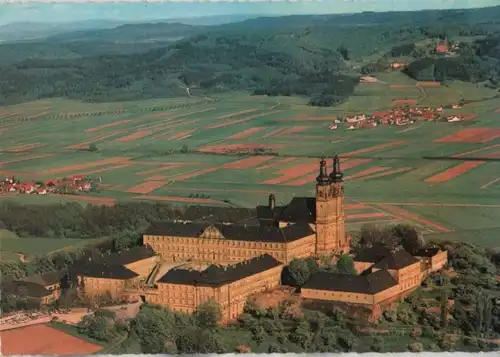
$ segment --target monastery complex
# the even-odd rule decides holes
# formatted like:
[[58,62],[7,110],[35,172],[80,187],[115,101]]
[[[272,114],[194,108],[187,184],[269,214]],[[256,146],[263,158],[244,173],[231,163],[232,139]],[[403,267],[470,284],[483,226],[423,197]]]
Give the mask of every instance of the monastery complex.
[[[75,267],[74,271],[81,293],[91,300],[106,294],[114,299],[127,300],[141,299],[146,302],[167,306],[173,310],[191,313],[203,302],[213,298],[221,307],[223,322],[231,321],[241,314],[248,297],[253,294],[274,289],[280,286],[283,268],[295,258],[318,257],[340,253],[349,254],[350,241],[345,232],[344,185],[338,156],[333,159],[333,170],[328,174],[326,161],[321,159],[315,197],[295,197],[287,206],[277,206],[275,197],[271,194],[267,205],[252,209],[213,207],[190,207],[176,220],[154,223],[143,235],[143,246],[108,255]],[[374,245],[353,257],[358,275],[339,274],[321,271],[313,275],[300,291],[303,301],[331,302],[366,308],[373,312],[380,311],[385,302],[392,301],[417,288],[430,273],[440,270],[447,262],[447,252],[432,248],[424,250],[412,255],[401,249],[393,250]]]

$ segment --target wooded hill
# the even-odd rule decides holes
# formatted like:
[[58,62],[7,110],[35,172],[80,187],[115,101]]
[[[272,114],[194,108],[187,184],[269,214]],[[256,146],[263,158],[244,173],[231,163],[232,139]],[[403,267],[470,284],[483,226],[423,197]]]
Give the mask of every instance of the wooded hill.
[[[292,16],[276,18],[259,18],[231,24],[212,26],[194,26],[167,23],[126,25],[111,29],[83,31],[57,35],[42,41],[4,44],[0,46],[0,104],[12,104],[40,98],[64,97],[89,101],[122,101],[186,95],[185,85],[192,87],[191,94],[197,95],[236,90],[245,90],[259,94],[278,95],[300,95],[309,97],[314,105],[333,105],[343,101],[352,94],[360,74],[355,65],[366,57],[381,54],[394,56],[411,43],[428,38],[440,38],[455,36],[493,36],[499,30],[500,7],[484,9],[441,11],[426,11],[407,13],[368,13],[344,15]],[[489,55],[498,51],[483,44],[487,48],[477,52],[476,45],[471,48],[473,54],[464,55],[457,59],[415,59],[407,73],[418,79],[428,78],[428,70],[437,79],[483,80],[496,70],[496,60],[490,60]],[[477,61],[487,64],[478,66]]]

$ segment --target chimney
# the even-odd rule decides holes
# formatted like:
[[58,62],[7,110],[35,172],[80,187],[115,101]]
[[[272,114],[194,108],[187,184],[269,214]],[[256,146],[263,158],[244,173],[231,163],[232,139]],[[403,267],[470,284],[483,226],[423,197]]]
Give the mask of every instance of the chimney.
[[274,194],[270,194],[269,197],[269,209],[272,210],[275,208],[275,198]]

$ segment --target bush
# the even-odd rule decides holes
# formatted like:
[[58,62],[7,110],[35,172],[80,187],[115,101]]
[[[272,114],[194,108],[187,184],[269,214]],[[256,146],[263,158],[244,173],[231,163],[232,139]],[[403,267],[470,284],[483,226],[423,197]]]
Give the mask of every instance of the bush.
[[424,350],[422,343],[414,342],[409,345],[409,350],[412,352],[416,353],[423,352]]
[[419,327],[414,327],[410,335],[413,339],[417,339],[421,337],[422,333],[422,329]]

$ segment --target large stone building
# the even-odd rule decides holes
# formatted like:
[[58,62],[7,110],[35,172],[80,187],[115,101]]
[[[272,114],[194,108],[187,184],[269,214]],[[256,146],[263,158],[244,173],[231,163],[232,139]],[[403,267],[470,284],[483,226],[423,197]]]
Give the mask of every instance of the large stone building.
[[[204,301],[212,298],[221,306],[223,321],[230,321],[243,312],[244,305],[249,295],[280,286],[282,268],[295,258],[303,258],[349,252],[350,242],[345,233],[344,193],[343,176],[337,155],[333,160],[333,171],[328,175],[325,159],[320,161],[315,197],[295,197],[287,206],[278,206],[274,195],[270,194],[268,205],[252,209],[211,207],[190,207],[174,220],[153,223],[143,236],[143,246],[97,259],[75,268],[79,283],[88,298],[97,298],[105,294],[114,299],[142,299],[149,302],[167,306],[174,310],[191,313]],[[377,246],[366,250],[354,257],[357,275],[346,275],[321,272],[313,276],[302,289],[302,297],[307,300],[335,302],[367,307],[372,311],[379,310],[384,303],[415,288],[432,272],[439,270],[447,261],[447,253],[430,248],[413,256],[402,250],[393,251]]]
[[324,272],[319,272],[313,275],[309,281],[302,287],[301,294],[304,299],[319,301],[344,303],[365,308],[369,313],[371,319],[377,319],[382,312],[382,308],[391,304],[395,299],[403,297],[417,288],[432,273],[441,270],[447,262],[448,258],[447,252],[435,248],[420,250],[413,256],[401,248],[393,250],[378,245],[363,250],[353,258],[357,275],[352,275]]
[[316,197],[295,197],[287,206],[277,206],[275,196],[270,194],[268,206],[258,206],[254,209],[239,209],[215,207],[193,207],[187,210],[181,219],[153,224],[144,234],[144,243],[150,246],[166,260],[177,261],[209,261],[221,263],[232,263],[258,256],[266,253],[287,264],[294,258],[302,258],[314,255],[325,255],[349,250],[349,244],[345,234],[344,189],[338,156],[333,159],[333,171],[328,175],[325,161],[321,160],[319,174],[317,178]]

